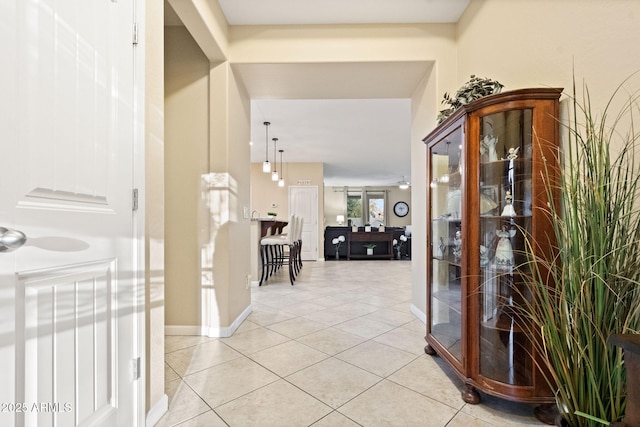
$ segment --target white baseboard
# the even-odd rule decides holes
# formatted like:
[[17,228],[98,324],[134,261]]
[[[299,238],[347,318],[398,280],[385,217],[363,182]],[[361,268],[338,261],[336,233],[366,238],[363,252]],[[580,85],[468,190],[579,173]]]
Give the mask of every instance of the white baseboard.
[[196,335],[198,336],[202,335],[206,335],[206,331],[204,327],[199,326],[195,325],[191,326],[192,325],[165,325],[165,335]]
[[410,309],[411,313],[413,313],[422,323],[426,325],[427,321],[426,314],[424,313],[413,304],[411,304]]
[[252,311],[252,307],[250,304],[232,323],[231,325],[226,327],[216,326],[210,326],[212,327],[193,325],[195,326],[183,325],[165,325],[165,335],[192,335],[214,337],[218,338],[225,337],[230,337],[239,327],[245,319],[249,316]]
[[146,417],[145,424],[148,427],[152,427],[156,425],[164,414],[168,411],[168,397],[165,393],[149,410]]
[[252,306],[250,304],[232,323],[229,327],[212,327],[208,328],[208,332],[206,335],[210,337],[214,337],[218,338],[223,337],[230,337],[239,327],[246,318],[251,314],[252,310]]

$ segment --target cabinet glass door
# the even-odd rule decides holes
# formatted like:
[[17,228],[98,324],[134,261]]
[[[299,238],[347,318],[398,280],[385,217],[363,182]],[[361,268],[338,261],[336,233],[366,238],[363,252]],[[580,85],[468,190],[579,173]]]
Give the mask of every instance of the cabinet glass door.
[[527,298],[525,240],[526,236],[530,236],[532,223],[532,209],[531,178],[533,141],[531,108],[501,112],[481,117],[480,122],[479,208],[480,306],[480,375],[511,385],[532,385],[532,346],[525,329],[516,319],[514,309],[523,299]]
[[429,202],[431,223],[430,227],[431,251],[429,258],[431,276],[430,303],[430,315],[431,335],[459,361],[462,360],[462,288],[461,284],[462,232],[462,195],[460,167],[461,160],[462,128],[458,127],[444,138],[432,146],[429,153],[431,177]]

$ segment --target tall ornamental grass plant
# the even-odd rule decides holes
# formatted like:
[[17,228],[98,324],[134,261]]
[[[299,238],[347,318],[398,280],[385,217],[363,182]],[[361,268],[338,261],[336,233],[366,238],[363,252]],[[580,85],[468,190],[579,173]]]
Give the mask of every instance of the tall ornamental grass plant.
[[[633,125],[639,111],[638,93],[625,90],[628,79],[614,91],[602,112],[596,115],[592,107],[588,89],[583,85],[581,102],[577,99],[575,79],[570,100],[570,113],[564,134],[568,136],[562,150],[559,201],[554,201],[552,184],[547,180],[550,219],[553,223],[555,245],[551,255],[530,255],[528,268],[533,270],[530,303],[523,310],[533,328],[537,350],[542,353],[548,382],[557,393],[558,406],[566,424],[573,427],[593,427],[623,420],[626,402],[626,377],[622,350],[607,342],[612,334],[640,333],[640,172],[637,155],[640,136]],[[625,101],[617,114],[611,116],[611,111],[623,96]],[[529,245],[529,254],[535,253]]]

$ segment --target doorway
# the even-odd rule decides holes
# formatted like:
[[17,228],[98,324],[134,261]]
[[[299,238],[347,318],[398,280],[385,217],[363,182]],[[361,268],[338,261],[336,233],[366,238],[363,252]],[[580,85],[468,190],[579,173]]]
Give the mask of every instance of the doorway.
[[314,261],[318,259],[318,186],[289,186],[289,217],[296,215],[300,216],[304,219],[302,233],[302,249],[301,256],[303,260]]

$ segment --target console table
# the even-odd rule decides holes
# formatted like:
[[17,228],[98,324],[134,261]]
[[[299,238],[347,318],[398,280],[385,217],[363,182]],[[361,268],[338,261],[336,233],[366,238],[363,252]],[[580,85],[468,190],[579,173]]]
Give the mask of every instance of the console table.
[[[393,232],[389,231],[380,232],[378,231],[373,231],[369,232],[348,232],[348,238],[347,259],[393,259]],[[373,255],[366,255],[366,251],[364,247],[365,243],[373,243],[377,245]],[[379,250],[376,254],[376,249],[380,246],[384,246],[385,250]]]
[[[344,226],[326,226],[324,232],[324,254],[327,261],[337,259],[347,261],[347,256],[348,244],[347,240],[339,248],[339,258],[336,258],[336,246],[332,240],[342,235],[348,240],[352,231],[352,227]],[[401,245],[401,259],[411,259],[411,237],[407,233],[406,227],[392,227],[386,226],[385,232],[393,232],[393,239],[399,242],[402,235],[407,235],[407,240]],[[364,227],[358,226],[358,232],[364,233]],[[368,234],[379,232],[375,228]],[[357,253],[360,248],[355,247],[353,253]],[[380,247],[376,247],[374,251],[381,251]],[[367,242],[362,242],[354,246],[358,246]],[[394,249],[394,259],[396,254]]]

